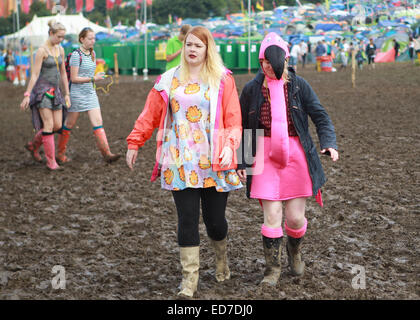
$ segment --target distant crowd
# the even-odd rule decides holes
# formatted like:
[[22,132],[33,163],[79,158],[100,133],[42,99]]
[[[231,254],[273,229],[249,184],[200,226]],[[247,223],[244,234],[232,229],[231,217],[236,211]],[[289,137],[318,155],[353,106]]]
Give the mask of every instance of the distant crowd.
[[[362,69],[365,62],[374,69],[376,53],[381,49],[377,47],[372,38],[367,43],[362,40],[360,41],[349,41],[345,39],[336,38],[330,42],[323,40],[318,41],[315,45],[309,42],[302,41],[295,44],[289,43],[290,57],[289,65],[293,67],[297,71],[298,62],[300,62],[303,69],[308,61],[308,54],[310,53],[315,60],[309,62],[316,62],[316,67],[319,72],[320,70],[320,65],[321,57],[330,56],[334,59],[337,58],[341,63],[340,70],[346,69],[349,60],[352,56],[352,53],[355,52],[355,58],[359,69]],[[420,53],[420,39],[417,39],[410,37],[408,45],[408,51],[410,60],[414,62],[418,53]],[[395,60],[400,53],[400,43],[395,39],[393,39],[393,46],[395,53]]]

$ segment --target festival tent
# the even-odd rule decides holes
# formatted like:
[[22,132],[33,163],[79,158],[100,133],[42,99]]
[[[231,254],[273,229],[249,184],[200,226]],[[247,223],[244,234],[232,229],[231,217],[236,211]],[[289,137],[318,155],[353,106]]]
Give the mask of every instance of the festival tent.
[[376,63],[387,62],[391,62],[395,61],[395,51],[392,47],[391,49],[385,52],[378,52],[374,60]]
[[83,28],[90,27],[95,33],[102,32],[109,33],[108,29],[91,22],[81,14],[75,15],[62,15],[58,14],[55,16],[38,17],[35,15],[30,23],[18,32],[4,36],[7,43],[19,39],[25,39],[26,42],[36,48],[43,44],[48,37],[48,33],[49,29],[48,22],[53,19],[63,24],[66,29],[66,35],[78,35]]

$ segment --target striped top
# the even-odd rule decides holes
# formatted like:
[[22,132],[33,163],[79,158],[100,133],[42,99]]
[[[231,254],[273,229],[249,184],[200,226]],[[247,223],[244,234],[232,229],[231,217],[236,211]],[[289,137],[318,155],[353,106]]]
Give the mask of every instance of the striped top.
[[[70,91],[71,107],[67,110],[70,112],[82,112],[98,108],[100,107],[97,95],[92,82],[87,83],[71,83]],[[82,52],[82,61],[80,65],[80,60],[79,51],[75,50],[72,54],[69,63],[70,67],[79,67],[78,76],[81,77],[93,77],[95,72],[96,66],[96,60],[92,61],[91,55],[87,55]]]

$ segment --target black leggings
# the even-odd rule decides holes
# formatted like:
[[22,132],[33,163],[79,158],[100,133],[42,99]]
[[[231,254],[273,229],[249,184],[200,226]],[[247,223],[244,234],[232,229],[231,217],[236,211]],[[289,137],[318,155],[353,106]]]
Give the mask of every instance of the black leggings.
[[180,247],[197,246],[200,244],[199,229],[200,199],[201,199],[203,219],[208,235],[212,240],[219,241],[224,239],[227,235],[228,227],[225,216],[225,212],[228,195],[228,192],[217,192],[214,187],[211,188],[189,188],[179,191],[172,191],[178,215],[178,243]]

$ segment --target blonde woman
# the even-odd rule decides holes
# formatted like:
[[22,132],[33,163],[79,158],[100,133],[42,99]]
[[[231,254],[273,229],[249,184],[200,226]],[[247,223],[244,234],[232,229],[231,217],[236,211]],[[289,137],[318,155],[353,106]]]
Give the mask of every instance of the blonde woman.
[[176,205],[178,217],[178,240],[183,277],[179,294],[191,298],[197,290],[199,271],[199,229],[200,199],[202,206],[203,221],[216,253],[216,270],[215,275],[218,282],[231,278],[227,258],[227,235],[228,227],[225,215],[228,192],[242,187],[235,170],[237,165],[236,150],[239,146],[241,135],[241,112],[235,82],[229,71],[223,65],[210,31],[203,27],[194,27],[186,35],[181,55],[181,65],[165,72],[156,82],[148,97],[143,111],[138,118],[131,133],[127,138],[128,148],[126,159],[128,165],[132,170],[138,154],[138,150],[151,136],[155,128],[159,128],[155,168],[153,172],[152,181],[160,175],[162,188],[171,191]]
[[[21,110],[26,110],[30,106],[32,113],[32,120],[36,133],[34,139],[25,146],[35,160],[39,162],[43,161],[38,151],[43,143],[44,150],[47,161],[47,167],[51,170],[55,170],[60,168],[57,163],[55,157],[55,153],[54,132],[60,132],[62,126],[63,116],[66,107],[70,107],[69,89],[65,67],[64,49],[60,45],[64,38],[66,30],[63,24],[52,20],[48,22],[49,28],[49,36],[46,42],[37,51],[34,64],[31,71],[31,77],[27,89],[24,94],[24,98],[20,106]],[[60,89],[60,80],[64,91],[64,97]]]

